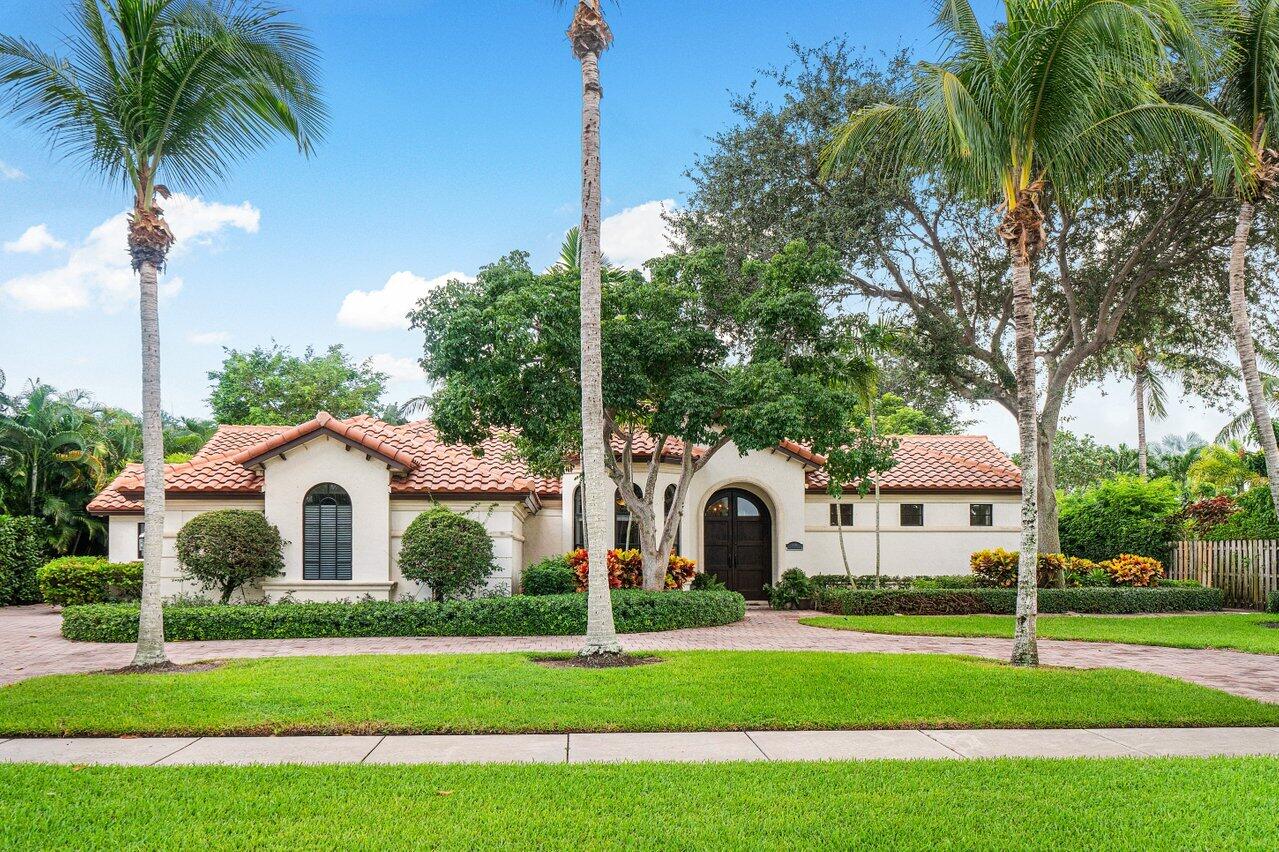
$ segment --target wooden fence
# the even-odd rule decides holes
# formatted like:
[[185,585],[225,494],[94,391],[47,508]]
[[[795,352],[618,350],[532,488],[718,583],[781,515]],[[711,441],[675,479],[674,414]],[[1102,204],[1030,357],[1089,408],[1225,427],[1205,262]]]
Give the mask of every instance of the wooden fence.
[[1263,608],[1267,593],[1279,589],[1279,540],[1253,540],[1207,541],[1189,540],[1177,542],[1174,546],[1168,572],[1169,578],[1195,580],[1205,585],[1221,588],[1224,592],[1226,607]]

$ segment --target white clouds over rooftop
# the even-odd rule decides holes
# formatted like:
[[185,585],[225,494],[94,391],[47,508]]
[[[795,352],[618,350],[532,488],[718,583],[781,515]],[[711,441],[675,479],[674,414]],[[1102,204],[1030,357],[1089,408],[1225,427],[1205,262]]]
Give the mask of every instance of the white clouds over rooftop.
[[355,290],[346,295],[337,315],[338,322],[346,326],[367,330],[403,330],[409,327],[406,316],[427,293],[452,279],[468,281],[475,279],[455,270],[430,280],[409,271],[400,271],[391,275],[381,289],[369,291]]

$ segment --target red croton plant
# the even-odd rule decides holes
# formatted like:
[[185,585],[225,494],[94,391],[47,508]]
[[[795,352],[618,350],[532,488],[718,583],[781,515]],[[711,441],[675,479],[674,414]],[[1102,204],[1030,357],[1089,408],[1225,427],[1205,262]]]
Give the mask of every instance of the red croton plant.
[[[624,550],[608,550],[609,586],[615,589],[641,588],[643,584],[642,555],[638,549]],[[694,561],[672,553],[669,559],[665,581],[666,590],[683,589],[692,579],[696,570]],[[578,591],[585,591],[589,561],[586,549],[578,549],[568,555],[568,562],[577,577]]]

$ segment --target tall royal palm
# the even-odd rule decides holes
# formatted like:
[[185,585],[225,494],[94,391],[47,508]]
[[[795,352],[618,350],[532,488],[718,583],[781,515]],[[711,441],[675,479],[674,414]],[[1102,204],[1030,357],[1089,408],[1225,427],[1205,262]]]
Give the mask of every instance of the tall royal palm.
[[1229,33],[1235,61],[1228,74],[1220,103],[1226,116],[1248,135],[1253,154],[1252,169],[1239,183],[1240,206],[1229,261],[1229,301],[1235,342],[1257,439],[1264,454],[1272,499],[1279,512],[1279,450],[1266,392],[1259,368],[1246,295],[1246,273],[1248,245],[1258,204],[1271,200],[1279,173],[1279,153],[1273,146],[1272,128],[1279,122],[1279,0],[1243,0],[1239,15]]
[[47,132],[54,145],[108,179],[124,182],[132,197],[127,246],[139,279],[141,325],[145,544],[142,602],[135,666],[165,663],[159,581],[164,510],[163,457],[157,281],[175,239],[156,200],[169,197],[168,185],[186,189],[226,177],[231,162],[283,134],[308,155],[326,120],[317,85],[316,52],[306,32],[283,18],[281,10],[255,0],[79,0],[64,55],[46,52],[31,42],[11,36],[0,36],[0,85],[9,90],[14,112],[28,123]]
[[577,0],[568,36],[573,52],[581,67],[582,93],[581,116],[581,219],[578,252],[580,258],[581,404],[583,487],[588,551],[588,623],[583,655],[618,654],[620,649],[615,630],[608,579],[606,538],[611,489],[606,471],[603,413],[602,371],[600,206],[601,202],[600,131],[602,91],[599,72],[599,58],[612,42],[612,34],[605,20],[600,0]]
[[1173,150],[1217,158],[1228,152],[1239,164],[1246,162],[1246,142],[1232,125],[1195,106],[1164,102],[1155,87],[1171,77],[1173,54],[1193,73],[1203,66],[1196,25],[1225,14],[1218,0],[1007,0],[1005,24],[987,33],[980,26],[968,0],[942,0],[935,25],[948,42],[944,60],[917,65],[911,89],[898,102],[875,105],[857,112],[838,130],[826,153],[827,172],[870,163],[901,179],[906,190],[927,176],[974,199],[1002,202],[1002,217],[996,229],[1011,257],[1015,366],[1022,474],[1022,523],[1013,663],[1035,665],[1036,555],[1037,392],[1032,264],[1045,239],[1041,196],[1050,183],[1057,203],[1074,204],[1086,199],[1138,154]]

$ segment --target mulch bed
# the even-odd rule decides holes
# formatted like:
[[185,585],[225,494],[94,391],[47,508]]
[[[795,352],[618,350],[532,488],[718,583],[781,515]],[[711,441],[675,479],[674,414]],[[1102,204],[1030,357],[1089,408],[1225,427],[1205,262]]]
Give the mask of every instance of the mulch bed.
[[182,674],[204,672],[213,670],[223,667],[226,661],[215,660],[184,664],[178,664],[167,662],[155,665],[139,667],[129,666],[116,669],[103,670],[96,673],[102,674],[116,674],[123,675],[146,674]]
[[585,668],[594,669],[635,667],[663,662],[660,657],[650,655],[610,654],[595,654],[587,656],[576,656],[565,658],[535,658],[533,662],[548,668]]

